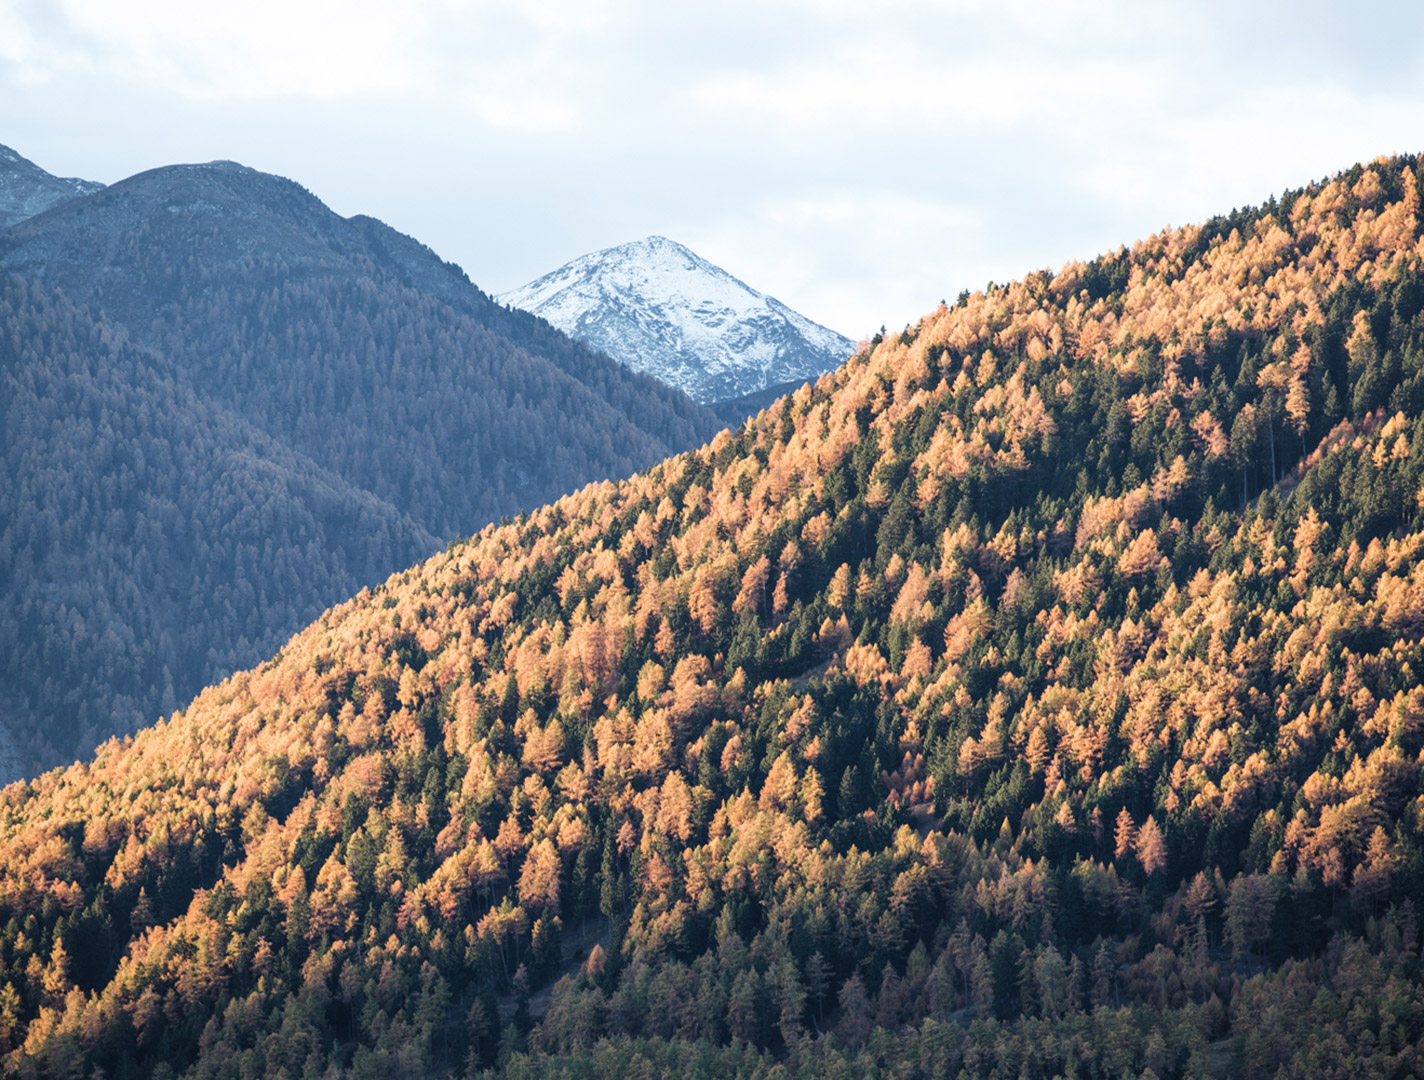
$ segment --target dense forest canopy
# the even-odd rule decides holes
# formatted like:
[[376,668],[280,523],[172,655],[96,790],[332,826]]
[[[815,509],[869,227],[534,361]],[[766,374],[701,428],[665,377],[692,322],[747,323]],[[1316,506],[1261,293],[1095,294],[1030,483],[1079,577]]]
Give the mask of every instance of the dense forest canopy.
[[5,387],[0,446],[9,478],[0,519],[0,713],[33,763],[49,766],[91,754],[96,743],[151,722],[234,670],[257,663],[327,607],[493,520],[538,505],[595,479],[623,476],[711,436],[720,424],[688,398],[572,341],[535,317],[500,307],[420,244],[369,218],[341,219],[297,184],[228,163],[155,169],[0,231],[0,267],[31,283],[0,283],[7,322],[0,330],[0,379]]
[[321,613],[323,597],[346,595],[439,547],[437,539],[408,515],[281,444],[241,417],[200,396],[176,366],[78,309],[44,285],[7,276],[0,280],[0,383],[5,387],[0,444],[7,483],[0,490],[0,581],[6,582],[0,644],[8,726],[27,735],[33,758],[67,756],[171,712],[205,682],[213,682],[281,646],[283,626],[301,625]]
[[958,299],[711,442],[620,483],[600,483],[476,536],[326,613],[259,669],[233,676],[155,729],[104,746],[95,760],[0,792],[0,1050],[16,1075],[499,1075],[1280,1077],[1420,1075],[1424,1022],[1417,897],[1424,894],[1424,562],[1424,271],[1418,158],[1389,158],[1201,226],[1167,230],[1117,253]]

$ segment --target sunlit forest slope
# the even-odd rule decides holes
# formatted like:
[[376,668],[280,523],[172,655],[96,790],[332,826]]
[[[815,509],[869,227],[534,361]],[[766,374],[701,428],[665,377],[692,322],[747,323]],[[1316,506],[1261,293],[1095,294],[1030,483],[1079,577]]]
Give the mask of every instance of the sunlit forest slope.
[[226,162],[154,169],[0,231],[0,267],[29,284],[1,283],[6,322],[0,329],[0,447],[9,481],[0,501],[0,713],[33,763],[49,766],[91,754],[96,742],[153,721],[236,669],[257,663],[328,606],[439,549],[447,540],[600,479],[626,475],[712,436],[719,423],[690,399],[567,338],[539,319],[501,307],[425,247],[370,218],[341,218],[296,183]]
[[1417,158],[1395,158],[1094,260],[958,299],[728,433],[625,482],[598,484],[460,544],[327,613],[259,669],[234,676],[158,727],[0,796],[0,1052],[15,1075],[200,1076],[603,1076],[1404,1077],[1424,1071],[1424,985],[1415,898],[1424,895],[1424,561],[1424,267]]

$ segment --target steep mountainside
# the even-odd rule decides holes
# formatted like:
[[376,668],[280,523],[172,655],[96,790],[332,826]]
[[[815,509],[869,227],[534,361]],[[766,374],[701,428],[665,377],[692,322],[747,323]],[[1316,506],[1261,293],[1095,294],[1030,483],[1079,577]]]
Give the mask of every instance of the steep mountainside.
[[[0,634],[27,647],[6,653],[2,686],[16,738],[47,765],[92,752],[92,734],[127,732],[235,667],[253,664],[318,612],[460,534],[600,478],[626,475],[716,432],[717,419],[678,392],[634,373],[526,315],[512,315],[420,244],[369,218],[342,219],[295,183],[228,163],[154,169],[0,231],[0,267],[86,306],[102,328],[77,347],[41,313],[19,312],[20,324],[42,335],[33,341],[11,338],[7,371],[18,366],[44,438],[17,422],[3,433],[3,452],[26,466],[7,493],[28,492],[9,528],[19,541],[6,557],[19,571],[0,581]],[[315,517],[312,528],[291,528],[257,510],[238,544],[218,508],[195,503],[227,452],[215,443],[192,455],[163,449],[171,434],[208,430],[210,415],[240,422],[246,439],[263,436],[262,460],[281,460],[282,512]],[[89,343],[116,333],[162,366],[162,383],[130,388],[145,407],[91,424],[47,364],[102,365]],[[151,498],[166,510],[145,515],[165,541],[134,546],[132,572],[73,581],[61,560],[114,540],[102,508],[131,517]],[[379,528],[368,548],[345,508],[356,497],[403,525]],[[41,507],[69,506],[65,555],[51,546]],[[183,602],[154,607],[164,595],[141,584],[158,575]],[[156,449],[125,474],[134,439]],[[66,444],[69,429],[98,441]],[[111,433],[120,457],[99,450]]]
[[[0,237],[0,268],[58,286],[77,302],[91,304],[187,371],[199,389],[340,474],[414,515],[437,534],[452,535],[561,493],[584,479],[622,474],[715,431],[717,422],[681,395],[627,372],[570,339],[545,333],[525,347],[515,324],[459,273],[421,246],[368,218],[342,219],[297,184],[228,162],[154,169],[16,226]],[[609,382],[622,383],[623,402],[603,400]]]
[[535,314],[638,371],[647,372],[704,403],[722,402],[790,381],[798,385],[841,364],[854,348],[851,341],[760,293],[673,241],[657,236],[583,256],[497,299]]
[[332,602],[437,549],[437,539],[406,515],[257,430],[251,423],[196,394],[181,369],[34,283],[0,276],[0,456],[7,482],[0,491],[0,579],[7,618],[0,622],[0,684],[5,687],[3,721],[26,742],[31,761],[62,759],[169,713],[201,687],[278,650],[289,627],[307,624]]
[[75,178],[61,178],[53,176],[8,147],[0,145],[0,229],[35,215],[72,198],[93,193],[103,188],[102,184]]
[[1408,1077],[1424,1068],[1424,988],[1416,899],[1424,880],[1424,265],[1417,158],[1380,160],[1279,200],[943,307],[731,432],[625,482],[598,484],[458,545],[323,616],[260,669],[232,677],[161,726],[103,748],[96,761],[0,792],[0,1050],[16,1075],[385,1075],[634,1076]]

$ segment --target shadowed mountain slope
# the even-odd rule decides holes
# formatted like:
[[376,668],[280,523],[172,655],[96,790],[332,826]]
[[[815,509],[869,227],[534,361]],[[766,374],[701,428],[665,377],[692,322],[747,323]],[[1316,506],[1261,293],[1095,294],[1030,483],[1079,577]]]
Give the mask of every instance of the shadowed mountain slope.
[[6,583],[3,607],[14,616],[0,624],[0,678],[5,688],[7,726],[24,738],[32,758],[52,760],[168,714],[197,689],[277,649],[285,637],[283,628],[311,621],[333,596],[349,595],[390,569],[430,553],[438,541],[408,516],[285,447],[242,418],[200,397],[174,365],[34,283],[7,276],[0,281],[0,376],[6,403],[0,425],[6,483],[0,497],[0,580]]
[[[342,219],[298,184],[226,162],[156,169],[62,204],[0,232],[0,267],[40,287],[6,294],[21,328],[40,337],[7,336],[7,372],[28,389],[8,402],[13,420],[4,433],[4,453],[24,466],[16,478],[1,633],[17,646],[5,654],[6,721],[31,760],[49,765],[85,754],[109,734],[130,732],[236,667],[253,664],[322,609],[467,532],[597,479],[622,476],[713,434],[718,421],[685,396],[577,344],[531,316],[511,314],[423,246],[370,218]],[[125,391],[102,349],[119,340],[142,361],[120,367],[146,381]],[[73,579],[90,553],[116,541],[128,552],[101,575]],[[98,420],[73,410],[91,407],[90,392],[114,396]],[[259,473],[284,493],[272,504],[255,493]],[[105,514],[120,515],[119,542]],[[254,448],[234,457],[232,439]],[[146,517],[147,541],[131,532]],[[62,292],[83,314],[54,301]],[[224,514],[246,522],[234,532]]]
[[565,338],[538,332],[526,350],[507,315],[496,330],[481,321],[498,307],[425,248],[370,219],[343,220],[299,185],[228,162],[154,169],[18,225],[0,238],[0,268],[46,282],[128,328],[135,340],[159,349],[189,374],[199,391],[249,417],[275,436],[418,518],[435,533],[449,536],[556,495],[588,478],[619,475],[715,431],[715,421],[683,397]]

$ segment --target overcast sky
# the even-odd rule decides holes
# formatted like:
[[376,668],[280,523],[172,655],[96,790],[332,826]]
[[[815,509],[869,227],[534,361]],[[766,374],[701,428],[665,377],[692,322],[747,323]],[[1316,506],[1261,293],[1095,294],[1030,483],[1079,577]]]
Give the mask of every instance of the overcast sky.
[[718,4],[648,0],[254,0],[213,6],[185,0],[0,0],[0,140],[52,172],[110,182],[160,164],[228,158],[300,181],[341,214],[369,213],[425,242],[492,293],[511,289],[583,253],[657,233],[679,240],[752,285],[853,338],[913,320],[961,290],[1094,255],[1157,230],[1244,205],[1381,154],[1424,149],[1424,5],[1415,0],[1115,2],[971,0],[723,0]]

